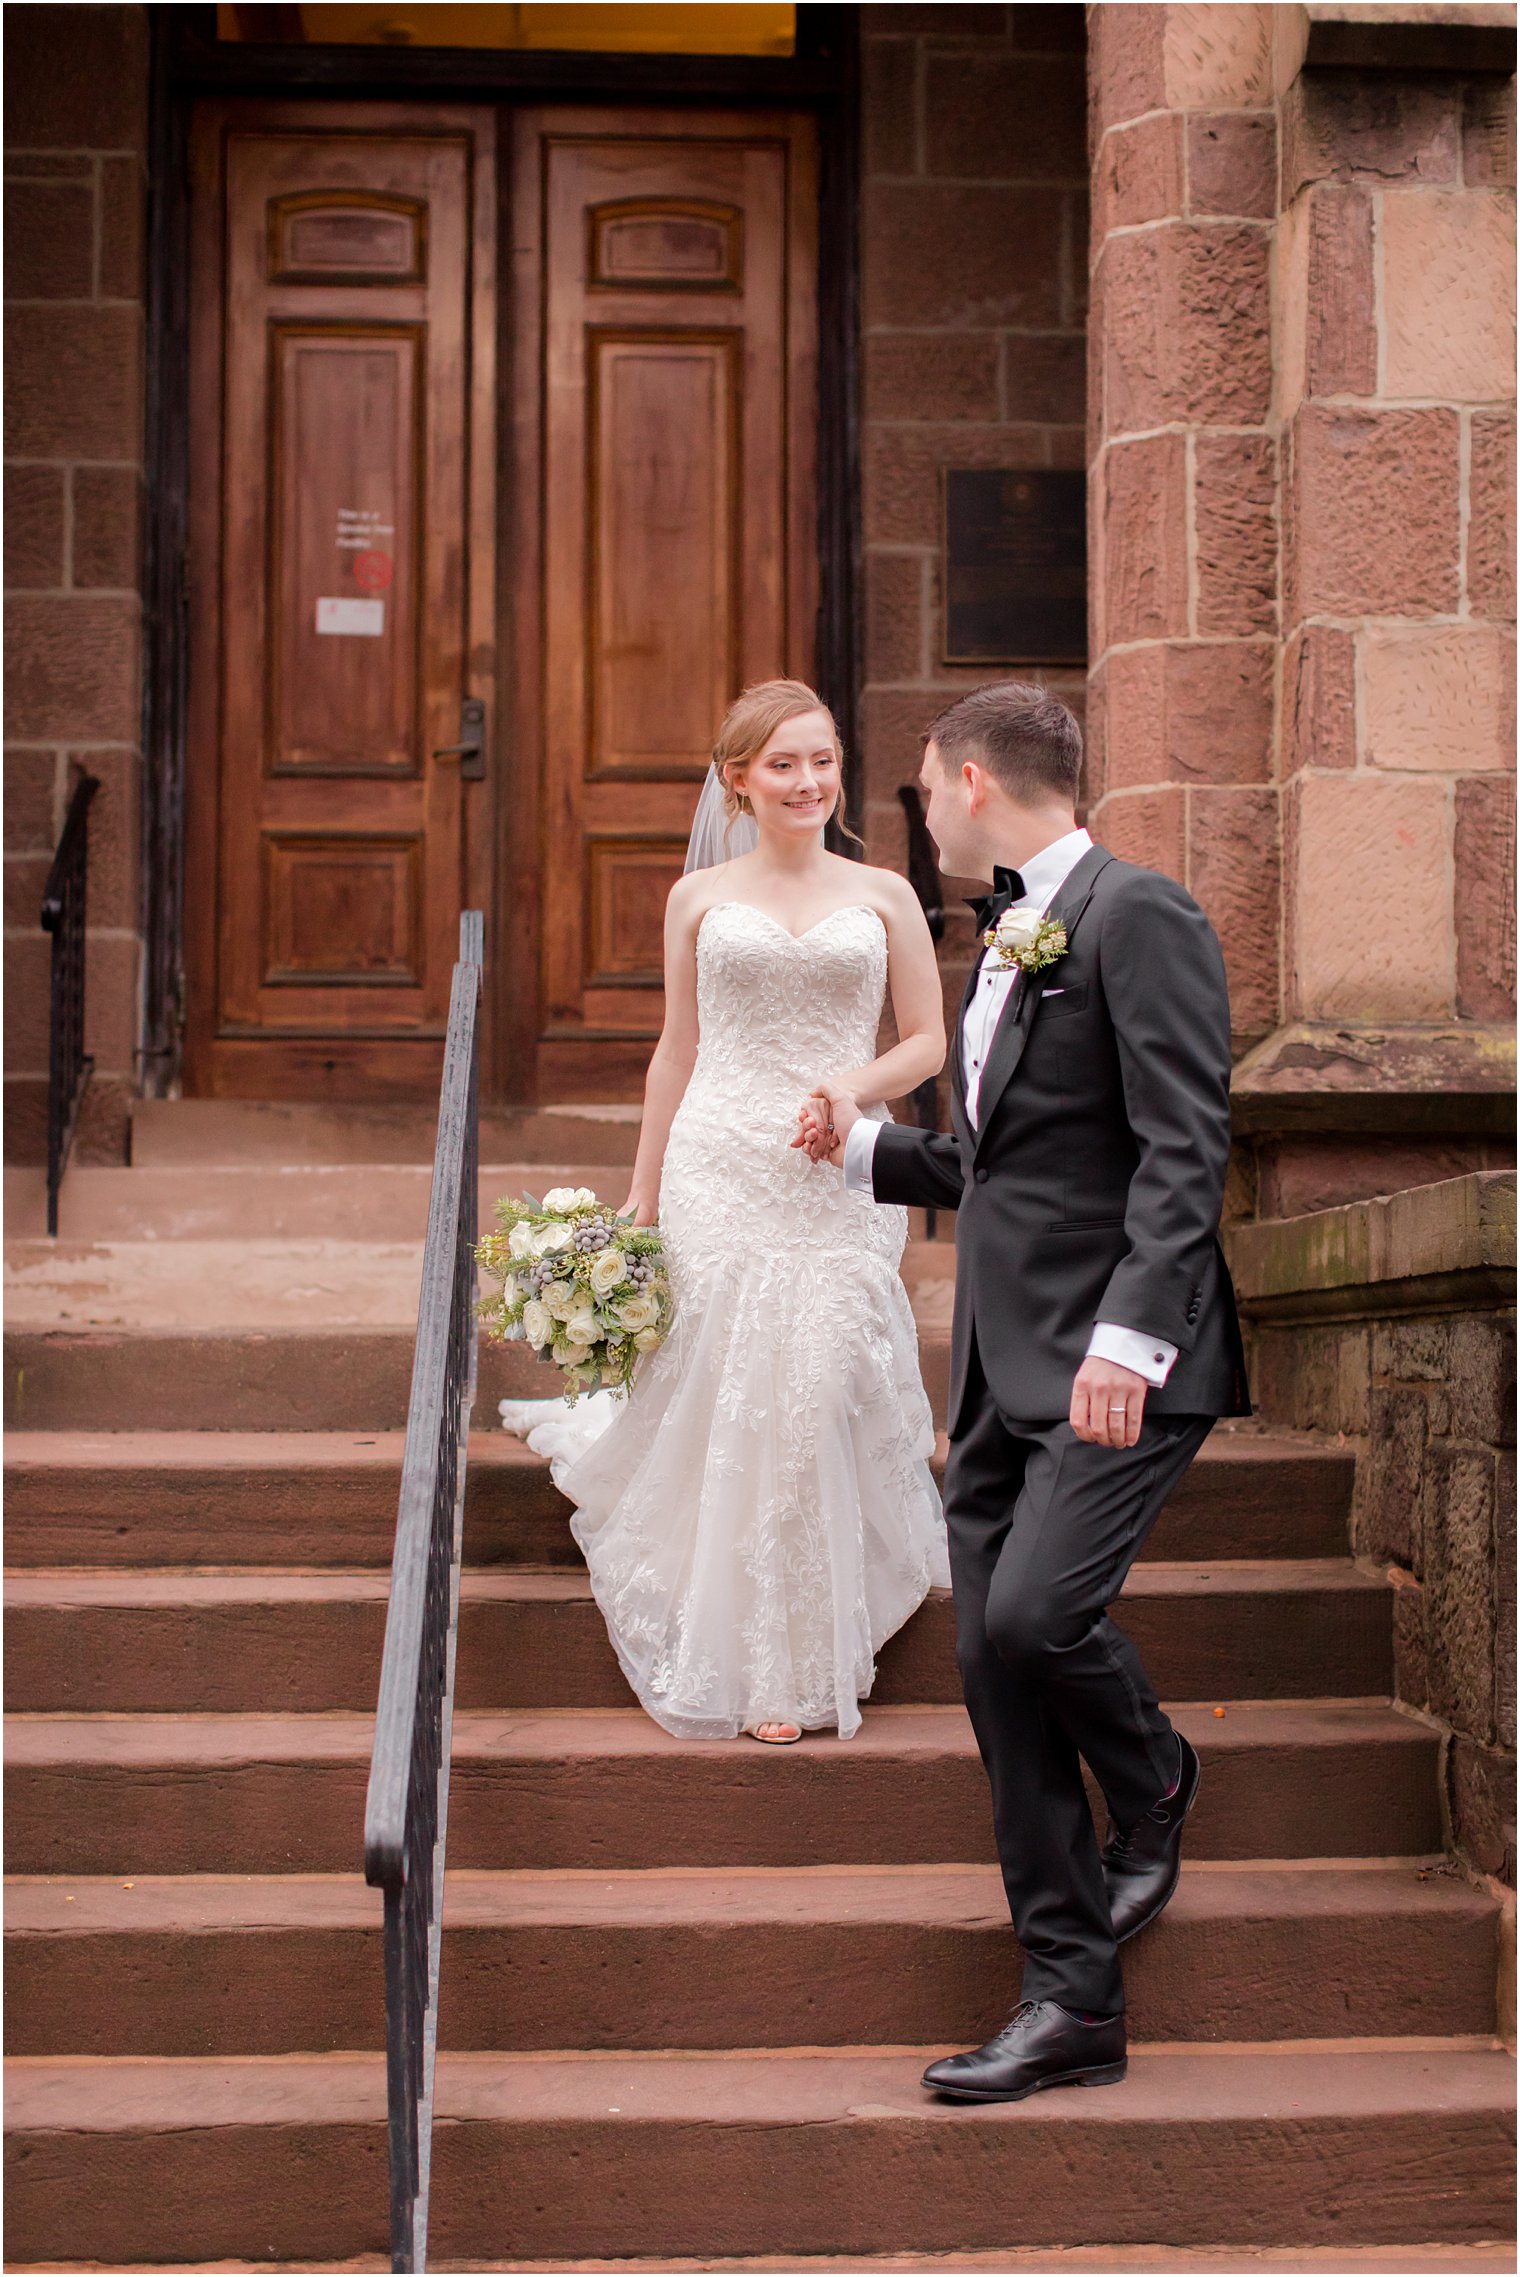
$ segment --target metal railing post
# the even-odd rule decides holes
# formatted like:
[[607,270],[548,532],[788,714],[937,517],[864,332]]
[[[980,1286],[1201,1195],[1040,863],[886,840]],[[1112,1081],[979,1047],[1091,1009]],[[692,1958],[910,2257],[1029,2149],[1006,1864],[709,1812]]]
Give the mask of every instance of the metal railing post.
[[[916,785],[900,785],[897,796],[904,809],[908,846],[908,876],[925,916],[932,940],[937,947],[946,931],[943,892],[935,849],[927,827],[921,798]],[[938,1080],[930,1077],[912,1093],[913,1107],[920,1128],[935,1130],[938,1126]],[[931,1206],[925,1210],[926,1237],[932,1239],[936,1236],[938,1211]]]
[[472,910],[461,917],[460,958],[453,972],[406,1438],[365,1822],[365,1878],[383,1890],[392,2269],[421,2272],[426,2255],[448,1803],[469,1419],[476,1383],[475,1246],[477,1236],[479,1015],[483,973],[483,919]]
[[59,1192],[94,1060],[84,1050],[87,882],[88,874],[88,811],[100,783],[86,773],[76,781],[43,896],[39,921],[51,938],[47,1172],[47,1228],[49,1236],[57,1236]]

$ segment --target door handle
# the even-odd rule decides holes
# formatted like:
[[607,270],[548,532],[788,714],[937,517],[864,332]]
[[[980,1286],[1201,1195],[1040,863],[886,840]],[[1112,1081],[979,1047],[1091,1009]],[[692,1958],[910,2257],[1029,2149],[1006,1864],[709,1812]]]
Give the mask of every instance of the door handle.
[[461,702],[460,723],[460,741],[454,745],[436,748],[431,755],[435,758],[459,758],[461,779],[476,781],[486,779],[486,706],[481,699],[467,698]]

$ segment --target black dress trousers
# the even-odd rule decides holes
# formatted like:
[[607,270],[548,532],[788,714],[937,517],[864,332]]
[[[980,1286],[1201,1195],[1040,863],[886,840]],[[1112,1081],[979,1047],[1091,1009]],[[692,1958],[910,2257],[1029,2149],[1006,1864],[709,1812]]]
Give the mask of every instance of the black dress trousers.
[[1213,1416],[1147,1413],[1135,1448],[1110,1450],[1080,1441],[1067,1422],[1007,1421],[992,1400],[973,1348],[972,1374],[945,1472],[945,1506],[957,1626],[957,1653],[967,1704],[992,1792],[997,1847],[1012,1919],[1026,1956],[1022,1996],[1104,2015],[1124,2008],[1123,1983],[1081,1765],[1085,1758],[1118,1825],[1132,1824],[1171,1787],[1180,1762],[1176,1738],[1135,1649],[1107,1612],[1165,1502],[1212,1428]]

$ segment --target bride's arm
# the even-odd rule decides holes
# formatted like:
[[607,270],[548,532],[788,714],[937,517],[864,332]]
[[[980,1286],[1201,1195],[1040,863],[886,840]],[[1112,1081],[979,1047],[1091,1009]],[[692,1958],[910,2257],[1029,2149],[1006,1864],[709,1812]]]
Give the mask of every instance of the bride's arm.
[[855,1069],[819,1071],[829,1089],[847,1093],[863,1108],[905,1096],[941,1070],[947,1057],[942,984],[933,942],[918,899],[908,884],[893,873],[880,873],[884,886],[881,911],[888,933],[890,995],[899,1042],[875,1060]]
[[649,1064],[639,1142],[624,1214],[633,1214],[639,1225],[650,1225],[657,1221],[662,1164],[671,1126],[689,1082],[697,1054],[698,1031],[695,937],[706,902],[699,874],[678,881],[668,899],[664,927],[665,1017],[661,1036]]

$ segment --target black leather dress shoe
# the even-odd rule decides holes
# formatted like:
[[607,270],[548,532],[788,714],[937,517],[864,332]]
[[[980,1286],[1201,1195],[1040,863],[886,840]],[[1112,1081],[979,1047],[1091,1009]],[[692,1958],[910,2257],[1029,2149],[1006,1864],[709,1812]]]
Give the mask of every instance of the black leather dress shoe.
[[1043,2089],[1064,2085],[1097,2085],[1123,2080],[1127,2066],[1125,2025],[1122,2014],[1087,2023],[1053,2002],[1022,2002],[1003,2031],[977,2050],[936,2061],[923,2074],[923,2084],[942,2095],[972,2101],[1018,2101]]
[[1197,1795],[1201,1769],[1196,1750],[1178,1733],[1181,1756],[1178,1786],[1172,1795],[1156,1803],[1134,1827],[1113,1831],[1101,1855],[1116,1942],[1123,1943],[1159,1916],[1174,1893],[1179,1878],[1183,1825]]

